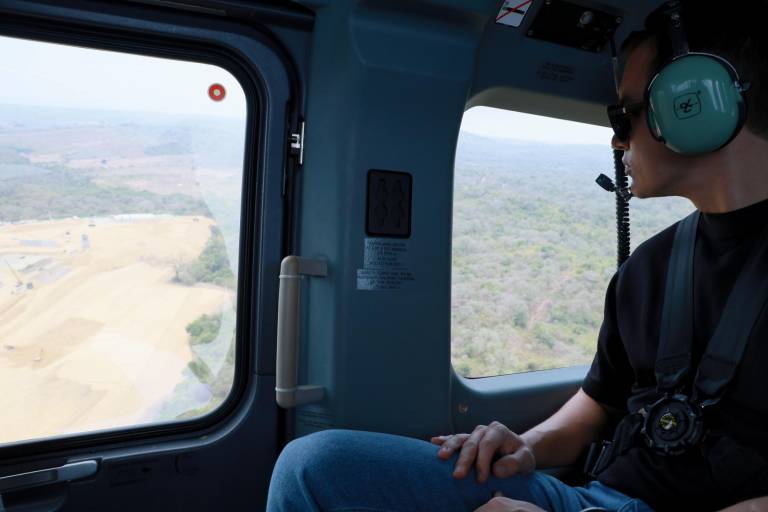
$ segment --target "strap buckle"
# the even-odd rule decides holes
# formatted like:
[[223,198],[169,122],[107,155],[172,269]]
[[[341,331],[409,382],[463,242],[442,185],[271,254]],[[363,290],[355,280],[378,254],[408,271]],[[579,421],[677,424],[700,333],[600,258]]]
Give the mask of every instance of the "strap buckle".
[[596,480],[598,476],[607,466],[611,459],[611,455],[613,446],[613,442],[605,440],[592,443],[589,450],[585,463],[584,470],[584,474],[588,481]]

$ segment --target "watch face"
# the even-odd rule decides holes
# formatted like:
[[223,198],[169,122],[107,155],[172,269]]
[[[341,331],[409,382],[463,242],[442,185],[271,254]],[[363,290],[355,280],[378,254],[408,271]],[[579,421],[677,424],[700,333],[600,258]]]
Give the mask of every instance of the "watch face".
[[653,423],[654,426],[653,431],[654,436],[659,438],[660,441],[673,442],[682,438],[685,434],[689,423],[685,409],[687,404],[677,402],[673,402],[665,406],[655,413]]
[[678,425],[677,419],[671,411],[667,411],[659,420],[658,426],[662,428],[662,430],[668,431],[677,429]]

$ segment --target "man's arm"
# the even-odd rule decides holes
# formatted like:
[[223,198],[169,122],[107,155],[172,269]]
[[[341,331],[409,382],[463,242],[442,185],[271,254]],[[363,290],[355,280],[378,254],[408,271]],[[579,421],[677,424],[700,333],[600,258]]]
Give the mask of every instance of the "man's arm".
[[602,406],[580,388],[577,393],[554,414],[544,421],[526,432],[521,436],[533,451],[537,468],[565,466],[573,464],[590,444],[599,439],[608,422],[608,415]]
[[768,495],[763,497],[757,498],[741,502],[721,510],[720,512],[768,512]]
[[[491,472],[498,478],[506,478],[517,473],[528,473],[537,468],[572,465],[588,445],[599,437],[608,421],[608,415],[597,402],[580,389],[565,405],[548,419],[520,436],[498,422],[494,422],[487,426],[479,425],[472,433],[432,437],[431,442],[441,447],[437,455],[444,460],[450,459],[456,451],[460,452],[454,468],[454,478],[465,478],[473,466],[477,467],[477,482],[484,483]],[[493,462],[494,455],[503,455]]]

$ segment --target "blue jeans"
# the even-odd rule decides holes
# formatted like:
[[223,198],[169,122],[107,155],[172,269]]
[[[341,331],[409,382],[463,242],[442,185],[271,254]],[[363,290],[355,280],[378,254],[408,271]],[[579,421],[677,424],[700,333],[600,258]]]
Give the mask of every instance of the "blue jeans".
[[411,511],[470,512],[488,502],[498,490],[506,497],[531,502],[548,511],[571,512],[590,507],[602,507],[610,511],[625,512],[654,512],[645,502],[629,497],[598,482],[592,482],[584,487],[570,487],[552,476],[539,472],[502,479],[491,476],[484,484],[477,484],[474,469],[464,480],[453,479],[452,472],[457,456],[445,461],[437,457],[438,447],[427,442],[393,435],[341,430],[329,430],[300,438],[288,444],[278,459],[271,480],[267,508],[267,512],[396,512]]

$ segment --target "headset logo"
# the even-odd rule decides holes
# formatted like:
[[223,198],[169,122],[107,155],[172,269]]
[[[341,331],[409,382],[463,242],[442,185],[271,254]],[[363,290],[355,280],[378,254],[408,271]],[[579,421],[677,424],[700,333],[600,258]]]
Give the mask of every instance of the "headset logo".
[[701,112],[700,92],[686,94],[675,99],[675,104],[674,109],[676,117],[681,120],[687,119],[698,116]]

